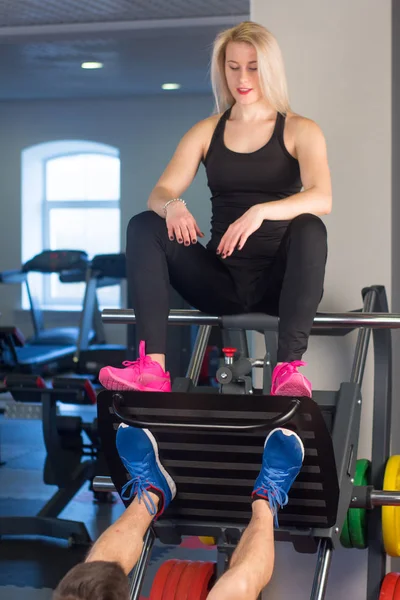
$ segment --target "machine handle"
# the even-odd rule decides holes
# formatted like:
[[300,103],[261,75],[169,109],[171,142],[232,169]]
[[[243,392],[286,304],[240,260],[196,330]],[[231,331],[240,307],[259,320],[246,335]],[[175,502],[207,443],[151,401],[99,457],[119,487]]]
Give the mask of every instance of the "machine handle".
[[264,422],[250,425],[233,425],[215,424],[193,423],[173,423],[150,421],[143,421],[132,417],[124,416],[121,411],[123,408],[123,396],[116,392],[113,396],[113,409],[116,416],[124,422],[135,427],[148,429],[158,427],[165,429],[182,429],[216,431],[227,432],[246,432],[272,428],[283,425],[290,421],[296,413],[301,404],[301,399],[293,398],[287,411],[271,419]]
[[240,329],[260,331],[278,331],[278,327],[279,321],[278,317],[269,315],[264,313],[248,313],[250,314],[226,315],[221,317],[222,325],[226,329]]

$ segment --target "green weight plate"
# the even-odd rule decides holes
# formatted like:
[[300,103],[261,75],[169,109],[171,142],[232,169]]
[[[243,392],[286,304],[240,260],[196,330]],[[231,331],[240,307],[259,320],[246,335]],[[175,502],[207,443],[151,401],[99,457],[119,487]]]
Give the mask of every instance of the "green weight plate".
[[[363,549],[367,547],[367,510],[360,508],[350,508],[348,512],[348,519],[349,535],[351,544],[354,548]],[[356,469],[354,479],[354,486],[364,486],[368,485],[368,478],[370,467],[370,462],[366,459],[359,459],[356,464]]]
[[348,516],[347,514],[343,525],[343,526],[340,538],[340,541],[343,547],[348,548],[352,548],[352,545],[349,533],[348,522]]

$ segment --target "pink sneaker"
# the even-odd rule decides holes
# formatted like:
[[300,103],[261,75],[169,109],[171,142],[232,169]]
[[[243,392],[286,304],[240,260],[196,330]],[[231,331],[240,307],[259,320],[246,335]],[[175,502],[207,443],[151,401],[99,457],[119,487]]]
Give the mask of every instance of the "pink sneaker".
[[99,381],[105,388],[109,390],[128,391],[132,390],[141,391],[164,392],[171,392],[171,383],[170,374],[164,371],[160,365],[145,354],[145,342],[141,341],[139,345],[139,358],[135,361],[125,361],[122,363],[125,368],[117,368],[108,366],[101,369],[99,375]]
[[288,363],[283,363],[276,366],[273,372],[272,377],[271,395],[294,396],[300,396],[312,397],[312,389],[311,384],[307,378],[296,370],[297,368],[306,365],[306,363],[302,361],[293,361]]

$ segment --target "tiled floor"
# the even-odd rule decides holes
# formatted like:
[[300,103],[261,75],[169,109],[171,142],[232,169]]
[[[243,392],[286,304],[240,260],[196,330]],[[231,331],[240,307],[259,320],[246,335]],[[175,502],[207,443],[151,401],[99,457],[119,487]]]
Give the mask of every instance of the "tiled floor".
[[[34,516],[58,488],[43,484],[42,473],[45,455],[40,421],[22,420],[8,420],[0,415],[0,459],[7,462],[0,469],[0,518],[6,516]],[[52,591],[62,577],[73,565],[82,560],[87,552],[87,548],[69,548],[65,542],[51,540],[47,538],[28,538],[1,538],[0,543],[0,600],[50,600]],[[86,484],[59,516],[61,518],[75,520],[84,522],[92,538],[96,539],[123,511],[123,506],[118,497],[113,505],[95,504]],[[149,596],[152,580],[159,565],[169,557],[190,558],[194,560],[215,560],[215,550],[203,548],[188,551],[185,546],[177,547],[164,546],[156,542],[142,592],[144,599]],[[0,405],[5,401],[3,394],[0,398]]]

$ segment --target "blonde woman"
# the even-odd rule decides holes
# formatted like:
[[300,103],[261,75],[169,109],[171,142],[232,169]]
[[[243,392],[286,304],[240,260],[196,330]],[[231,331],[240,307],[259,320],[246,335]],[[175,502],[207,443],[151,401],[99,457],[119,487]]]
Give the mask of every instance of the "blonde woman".
[[[218,114],[195,125],[182,139],[171,161],[149,197],[149,211],[135,216],[129,223],[127,241],[127,268],[140,341],[140,358],[123,369],[105,367],[100,373],[101,384],[110,389],[170,392],[170,377],[165,371],[165,351],[169,282],[192,305],[207,313],[220,314],[262,311],[280,316],[278,363],[273,375],[272,394],[311,395],[311,384],[298,372],[322,291],[327,250],[326,230],[319,217],[331,211],[331,186],[324,138],[316,123],[290,112],[283,63],[277,41],[264,27],[251,22],[245,22],[220,34],[215,42],[212,60],[212,78]],[[122,498],[130,503],[124,514],[98,540],[84,563],[76,567],[60,582],[53,600],[129,599],[127,576],[139,557],[145,532],[154,518],[160,516],[174,498],[177,490],[172,476],[160,462],[156,438],[149,431],[120,425],[116,437],[117,449],[130,478],[122,491]],[[269,434],[264,445],[262,465],[252,493],[252,518],[233,555],[229,569],[210,591],[208,600],[255,600],[271,578],[274,562],[274,522],[279,508],[287,503],[289,491],[302,466],[305,451],[301,440],[293,431],[277,428]],[[192,181],[201,162],[205,165],[212,196],[211,240],[206,247],[197,242],[203,235],[182,196]]]
[[[298,370],[307,345],[312,323],[322,296],[327,250],[326,228],[319,217],[331,212],[331,183],[324,137],[318,125],[290,111],[284,66],[278,43],[272,34],[261,25],[251,22],[244,22],[216,36],[212,57],[211,70],[217,113],[198,123],[183,136],[173,157],[148,198],[148,211],[132,218],[128,226],[126,255],[128,279],[136,318],[140,357],[122,369],[106,367],[100,371],[100,380],[104,387],[114,389],[168,392],[171,388],[170,376],[165,371],[166,334],[169,309],[168,287],[170,283],[189,304],[208,314],[236,314],[246,312],[263,312],[279,316],[278,362],[273,373],[271,394],[311,396],[311,384]],[[198,240],[204,236],[182,196],[194,179],[200,163],[204,164],[212,197],[211,239],[205,248]]]

